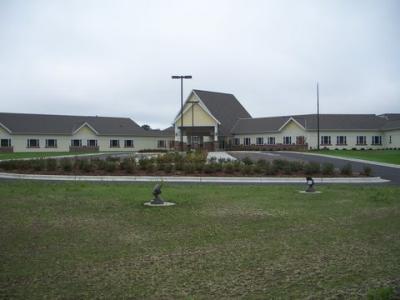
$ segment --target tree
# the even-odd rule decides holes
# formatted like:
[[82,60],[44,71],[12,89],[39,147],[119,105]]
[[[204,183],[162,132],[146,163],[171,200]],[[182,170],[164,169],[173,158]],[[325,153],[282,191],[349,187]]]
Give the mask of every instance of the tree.
[[145,124],[141,126],[144,130],[148,130],[147,131],[151,129],[151,127],[149,125]]

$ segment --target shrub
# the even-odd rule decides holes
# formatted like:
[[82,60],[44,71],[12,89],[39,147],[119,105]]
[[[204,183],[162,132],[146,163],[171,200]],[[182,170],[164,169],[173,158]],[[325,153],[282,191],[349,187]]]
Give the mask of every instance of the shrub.
[[163,166],[163,168],[164,172],[170,174],[168,173],[172,173],[174,169],[174,165],[171,163],[165,163]]
[[273,168],[277,171],[283,171],[285,170],[287,165],[288,165],[288,161],[287,160],[279,159],[274,159],[272,165],[273,163]]
[[46,169],[49,171],[55,171],[57,168],[57,160],[55,159],[47,159],[46,162]]
[[372,171],[371,167],[367,166],[364,166],[363,169],[363,174],[366,176],[370,176],[372,175]]
[[193,163],[185,163],[184,166],[184,171],[186,174],[190,174],[194,173],[195,168]]
[[305,164],[304,168],[305,174],[309,175],[318,174],[320,173],[320,164],[316,162],[310,162],[306,164]]
[[15,165],[15,161],[11,161],[13,160],[9,161],[4,161],[0,162],[0,167],[5,170],[13,170],[17,168],[16,163]]
[[80,170],[81,169],[83,171],[88,173],[92,171],[93,170],[93,166],[90,160],[82,159],[84,160],[81,160]]
[[298,172],[303,170],[304,169],[304,165],[303,162],[297,161],[289,161],[288,163],[289,167],[292,172]]
[[68,172],[72,171],[72,167],[73,167],[71,159],[67,158],[63,158],[61,161],[61,167],[64,171]]
[[348,175],[348,176],[352,175],[352,165],[350,163],[346,163],[348,164],[343,165],[341,169],[340,170],[341,174],[344,175]]
[[45,161],[42,159],[37,159],[32,161],[32,167],[34,171],[41,171],[45,169]]
[[136,163],[134,159],[129,159],[125,162],[124,167],[124,169],[126,172],[131,174],[135,172],[136,170]]
[[152,160],[148,160],[148,163],[146,165],[146,169],[145,167],[146,172],[151,173],[153,173],[156,169],[156,167]]
[[116,169],[116,162],[111,160],[109,160],[105,162],[105,169],[106,171],[111,173],[115,171]]
[[224,172],[227,174],[233,174],[235,170],[234,171],[234,167],[233,163],[229,163],[231,162],[224,164]]
[[211,174],[216,172],[215,167],[215,163],[208,163],[210,164],[206,164],[204,167],[204,172],[207,174]]
[[13,162],[15,162],[15,165],[17,169],[26,170],[31,169],[32,165],[32,164],[31,160],[18,160]]
[[242,165],[241,172],[244,175],[248,175],[253,174],[254,170],[253,165]]
[[235,172],[239,172],[241,168],[241,162],[238,160],[237,160],[233,162],[233,167]]
[[142,170],[146,170],[147,168],[147,166],[150,162],[150,160],[146,158],[143,158],[139,159],[139,168]]
[[331,163],[323,163],[322,166],[322,174],[327,175],[333,175],[334,173],[334,165]]
[[95,164],[97,169],[100,170],[105,170],[106,168],[106,164],[108,163],[104,160],[99,160],[101,159],[97,160],[96,159]]
[[253,162],[248,156],[244,158],[243,157],[242,162],[246,165],[252,165],[253,163]]

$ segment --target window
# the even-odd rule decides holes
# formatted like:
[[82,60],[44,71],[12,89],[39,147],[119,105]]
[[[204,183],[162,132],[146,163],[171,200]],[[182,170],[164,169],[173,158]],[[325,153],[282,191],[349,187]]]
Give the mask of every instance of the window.
[[57,140],[55,139],[46,139],[46,148],[57,148]]
[[27,142],[27,148],[38,148],[40,147],[39,140],[40,139],[28,139]]
[[291,143],[291,137],[289,136],[284,136],[283,139],[283,144],[288,145],[292,144]]
[[366,136],[357,136],[357,145],[365,145],[367,144],[366,140]]
[[296,139],[296,144],[299,145],[304,145],[305,143],[305,137],[303,136],[297,136]]
[[124,143],[124,147],[127,148],[133,148],[134,146],[134,141],[132,140],[125,140]]
[[93,139],[89,139],[88,141],[87,139],[87,146],[90,147],[97,147],[97,140]]
[[248,146],[251,145],[251,141],[250,138],[246,137],[245,139],[244,137],[244,145]]
[[11,147],[11,139],[1,139],[1,142],[0,147]]
[[382,143],[382,137],[380,136],[372,136],[372,145],[381,145]]
[[119,148],[120,146],[119,140],[112,139],[111,141],[110,139],[110,148]]
[[393,143],[392,142],[392,136],[389,136],[389,144]]
[[256,144],[259,145],[263,145],[264,144],[263,137],[257,137],[256,140]]
[[78,139],[72,139],[71,142],[71,146],[74,147],[81,147],[82,145],[82,140]]
[[158,148],[166,148],[166,141],[164,140],[158,140],[157,145]]
[[276,144],[275,143],[275,137],[268,137],[267,140],[267,144],[272,145]]
[[321,136],[321,145],[331,145],[331,136]]
[[337,140],[336,144],[339,145],[347,145],[346,140],[346,136],[337,136]]
[[233,143],[235,145],[240,145],[240,138],[234,138]]

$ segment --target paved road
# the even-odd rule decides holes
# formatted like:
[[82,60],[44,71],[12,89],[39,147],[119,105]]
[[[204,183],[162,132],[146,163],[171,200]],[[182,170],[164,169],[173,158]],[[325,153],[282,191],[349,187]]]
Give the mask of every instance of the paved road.
[[281,152],[275,151],[273,152],[228,152],[233,156],[239,159],[246,157],[246,156],[254,160],[263,159],[269,160],[280,159],[296,160],[307,161],[312,161],[320,163],[328,162],[334,164],[336,168],[340,168],[344,165],[348,163],[352,165],[353,170],[357,172],[361,172],[366,164],[371,167],[373,176],[379,176],[382,178],[391,180],[391,183],[400,185],[400,169],[376,165],[368,163],[353,162],[341,159],[342,158],[331,158],[320,156],[310,155],[298,153],[286,152]]

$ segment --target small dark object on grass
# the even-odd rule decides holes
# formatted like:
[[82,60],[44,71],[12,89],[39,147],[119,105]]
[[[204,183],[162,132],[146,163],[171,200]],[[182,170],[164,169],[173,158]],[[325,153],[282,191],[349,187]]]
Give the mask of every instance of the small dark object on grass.
[[313,178],[311,177],[306,177],[306,181],[308,185],[308,189],[307,187],[306,192],[311,193],[315,192],[314,183],[315,185]]
[[160,205],[165,203],[164,202],[162,198],[160,197],[162,184],[156,184],[156,185],[153,190],[153,194],[154,198],[150,203],[152,204],[156,204]]

